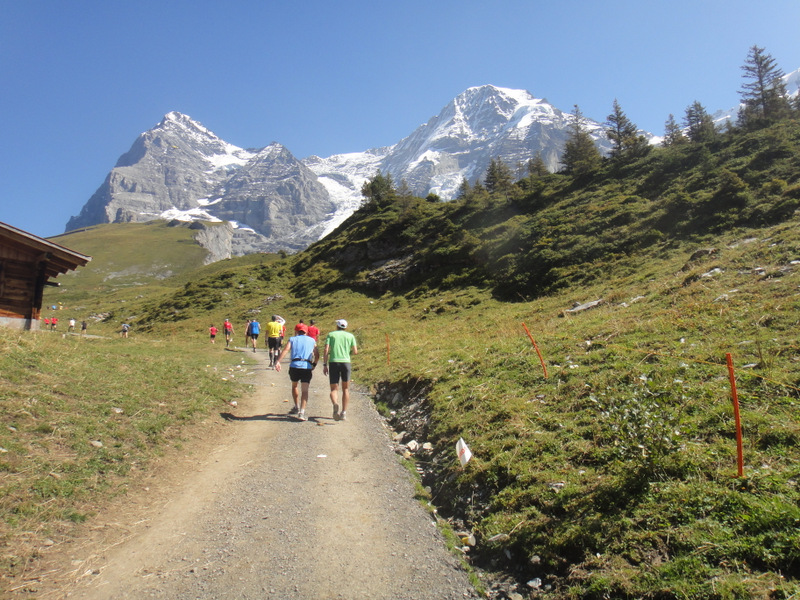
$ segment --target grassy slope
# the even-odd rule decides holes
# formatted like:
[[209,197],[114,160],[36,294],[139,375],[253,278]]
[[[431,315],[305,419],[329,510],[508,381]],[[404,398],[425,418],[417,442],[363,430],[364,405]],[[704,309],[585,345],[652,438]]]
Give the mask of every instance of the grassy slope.
[[[502,303],[475,289],[440,291],[399,303],[391,294],[371,301],[338,291],[331,302],[351,304],[350,315],[362,344],[358,374],[380,388],[379,398],[398,413],[397,426],[435,444],[435,453],[421,457],[434,500],[443,514],[454,516],[477,530],[482,561],[499,561],[524,581],[538,576],[561,597],[759,597],[779,588],[787,597],[797,591],[798,521],[798,449],[796,327],[798,278],[794,270],[781,271],[800,251],[796,220],[773,229],[739,232],[721,239],[719,255],[683,272],[693,244],[657,257],[640,256],[617,266],[629,273],[528,303]],[[745,436],[746,479],[736,480],[736,448],[725,357],[731,351],[738,371]],[[468,442],[476,458],[464,469],[459,468],[453,447],[460,436]],[[547,360],[547,380],[520,323],[526,322]],[[606,303],[590,311],[562,317],[571,304],[603,298]],[[431,418],[412,431],[414,412],[430,413]],[[385,337],[389,335],[392,364],[386,364]],[[723,271],[715,276],[695,278],[716,267]],[[513,560],[506,562],[504,550],[512,551]]]
[[47,538],[59,541],[69,535],[72,525],[92,517],[103,500],[125,491],[126,478],[147,467],[149,459],[181,443],[182,426],[196,419],[224,409],[225,403],[239,395],[244,387],[237,385],[235,375],[243,370],[241,354],[213,349],[205,339],[193,346],[166,340],[144,339],[136,335],[128,339],[84,337],[47,332],[17,332],[0,328],[0,411],[4,426],[0,432],[0,538],[4,548],[0,560],[4,577],[24,573]]
[[[125,305],[141,296],[143,287],[147,287],[147,296],[173,290],[182,275],[202,267],[207,252],[192,239],[193,232],[185,227],[170,227],[164,222],[101,225],[51,238],[54,242],[93,257],[86,267],[64,274],[57,279],[61,287],[46,289],[43,308],[61,304],[66,312],[57,313],[62,324],[73,315],[78,321],[89,319],[92,326],[112,312],[115,326],[128,317]],[[43,310],[43,316],[49,316],[53,311]]]
[[[359,340],[356,378],[370,385],[409,436],[434,443],[434,452],[419,457],[439,511],[477,533],[476,561],[509,570],[523,582],[537,576],[557,598],[718,598],[789,597],[799,592],[798,425],[796,405],[800,383],[796,339],[800,237],[795,210],[800,173],[796,165],[798,128],[794,125],[670,153],[654,153],[621,171],[608,168],[586,185],[558,176],[529,181],[513,191],[510,201],[477,194],[463,202],[437,206],[409,199],[377,213],[356,215],[331,237],[294,258],[248,257],[195,275],[178,290],[143,290],[125,306],[139,329],[170,330],[177,339],[201,339],[210,321],[277,312],[291,320],[315,318],[327,329],[334,318],[346,317]],[[736,478],[736,450],[725,355],[730,351],[736,364],[744,427],[745,479]],[[462,470],[453,451],[459,436],[468,441],[475,458]],[[547,379],[520,323],[526,322],[546,358]],[[575,303],[603,299],[598,308],[573,314],[563,312]],[[695,249],[712,246],[718,253],[688,262]]]
[[[476,287],[368,295],[344,289],[304,300],[291,295],[285,267],[275,266],[259,279],[249,267],[235,277],[253,278],[254,300],[283,291],[283,297],[265,305],[239,298],[241,315],[249,309],[280,313],[290,319],[317,318],[327,330],[333,318],[348,317],[362,349],[356,360],[358,382],[372,385],[380,402],[398,413],[396,424],[419,441],[433,441],[434,453],[420,456],[425,481],[440,512],[476,531],[478,562],[509,570],[522,580],[540,577],[556,597],[753,597],[796,593],[795,573],[800,544],[797,487],[800,429],[796,415],[800,377],[796,357],[798,278],[791,261],[800,256],[797,220],[767,228],[733,232],[717,238],[718,254],[686,265],[697,244],[687,243],[618,261],[609,277],[529,302],[507,303]],[[736,449],[725,354],[731,351],[738,373],[745,439],[745,480],[736,479]],[[217,308],[196,301],[181,330],[200,332]],[[460,436],[468,442],[476,458],[462,470],[453,449]],[[526,322],[545,357],[548,379],[520,323]],[[564,314],[574,303],[604,298],[604,303],[591,311]],[[218,275],[192,289],[219,289]]]

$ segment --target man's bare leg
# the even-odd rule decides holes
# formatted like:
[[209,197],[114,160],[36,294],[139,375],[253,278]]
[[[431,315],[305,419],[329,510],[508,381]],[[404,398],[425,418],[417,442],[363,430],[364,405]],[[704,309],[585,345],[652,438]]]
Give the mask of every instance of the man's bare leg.
[[349,385],[349,381],[342,381],[342,408],[341,412],[344,413],[347,409],[349,402],[350,396]]
[[346,412],[349,402],[350,397],[349,386],[349,381],[342,381],[342,401],[341,410],[339,414],[340,420],[346,420]]
[[330,384],[330,397],[333,408],[334,415],[333,416],[334,420],[339,420],[338,390],[338,384]]
[[300,410],[300,396],[298,388],[298,382],[292,382],[292,394],[294,405],[296,409]]

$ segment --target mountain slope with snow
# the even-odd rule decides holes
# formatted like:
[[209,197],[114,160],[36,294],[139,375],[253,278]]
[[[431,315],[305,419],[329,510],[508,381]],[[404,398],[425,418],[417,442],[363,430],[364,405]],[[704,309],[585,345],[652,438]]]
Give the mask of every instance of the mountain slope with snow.
[[[527,91],[485,85],[467,89],[411,134],[392,146],[327,157],[312,156],[299,161],[282,145],[274,143],[255,153],[225,142],[192,118],[176,112],[168,113],[156,127],[141,134],[76,217],[69,220],[67,230],[100,223],[164,219],[226,221],[233,224],[232,250],[235,255],[255,251],[300,250],[331,232],[360,206],[362,186],[379,171],[391,175],[397,185],[404,182],[415,195],[437,194],[445,200],[454,198],[464,178],[472,184],[484,176],[491,159],[501,159],[520,177],[524,175],[527,162],[539,154],[551,170],[557,170],[572,117]],[[587,119],[585,125],[603,153],[610,149],[602,124]]]
[[[521,176],[529,159],[539,153],[552,172],[558,169],[560,156],[567,138],[571,116],[526,91],[486,85],[468,89],[445,106],[438,114],[393,146],[357,153],[337,155],[325,159],[314,156],[303,161],[315,172],[340,207],[339,216],[331,222],[339,222],[359,204],[361,199],[361,186],[379,170],[392,176],[397,185],[404,180],[415,195],[424,196],[433,193],[445,199],[453,199],[464,178],[472,184],[484,176],[491,159],[500,158]],[[610,150],[610,144],[603,134],[603,125],[587,119],[586,126],[602,152]]]
[[222,140],[198,122],[181,113],[170,112],[156,126],[140,135],[127,153],[123,154],[104,182],[78,214],[67,222],[67,231],[94,224],[117,222],[141,222],[159,219],[189,221],[228,221],[233,225],[232,253],[241,254],[257,251],[300,250],[321,237],[319,223],[336,210],[327,192],[314,175],[283,146],[275,143],[258,152],[247,151]]
[[171,112],[156,126],[140,135],[127,153],[123,154],[104,182],[82,209],[79,215],[71,218],[67,225],[67,230],[100,223],[115,222],[144,221],[162,218],[165,212],[187,211],[199,218],[207,216],[203,208],[206,201],[228,178],[231,173],[248,162],[253,154],[222,140],[197,122],[177,112]]

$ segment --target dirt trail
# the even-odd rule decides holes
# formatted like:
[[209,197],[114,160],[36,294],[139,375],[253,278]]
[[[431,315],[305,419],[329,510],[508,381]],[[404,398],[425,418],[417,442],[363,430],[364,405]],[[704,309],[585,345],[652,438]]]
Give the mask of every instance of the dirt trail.
[[210,420],[205,429],[209,437],[181,459],[155,471],[144,488],[117,503],[95,520],[94,535],[54,549],[48,560],[52,572],[43,578],[39,598],[120,599],[124,598],[213,599],[449,599],[477,597],[455,558],[448,553],[430,517],[413,497],[413,484],[393,452],[387,431],[367,398],[353,393],[346,422],[334,422],[325,378],[319,368],[312,379],[307,423],[286,416],[291,403],[290,384],[286,370],[280,373],[266,367],[267,354],[259,349],[256,367],[247,368],[256,391],[229,413]]

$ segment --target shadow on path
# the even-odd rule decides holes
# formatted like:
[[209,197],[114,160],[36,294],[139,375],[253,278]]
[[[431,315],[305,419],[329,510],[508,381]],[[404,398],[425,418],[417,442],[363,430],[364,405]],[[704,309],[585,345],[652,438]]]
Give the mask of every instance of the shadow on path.
[[227,421],[282,421],[297,422],[291,415],[275,413],[268,413],[260,415],[255,415],[243,416],[235,415],[229,412],[219,413],[221,418]]
[[[229,412],[224,412],[219,414],[223,420],[232,422],[243,421],[279,421],[297,423],[304,423],[294,416],[284,413],[269,413],[258,415],[241,416],[233,414]],[[336,421],[331,417],[315,416],[309,416],[306,422],[320,424],[331,424]]]

